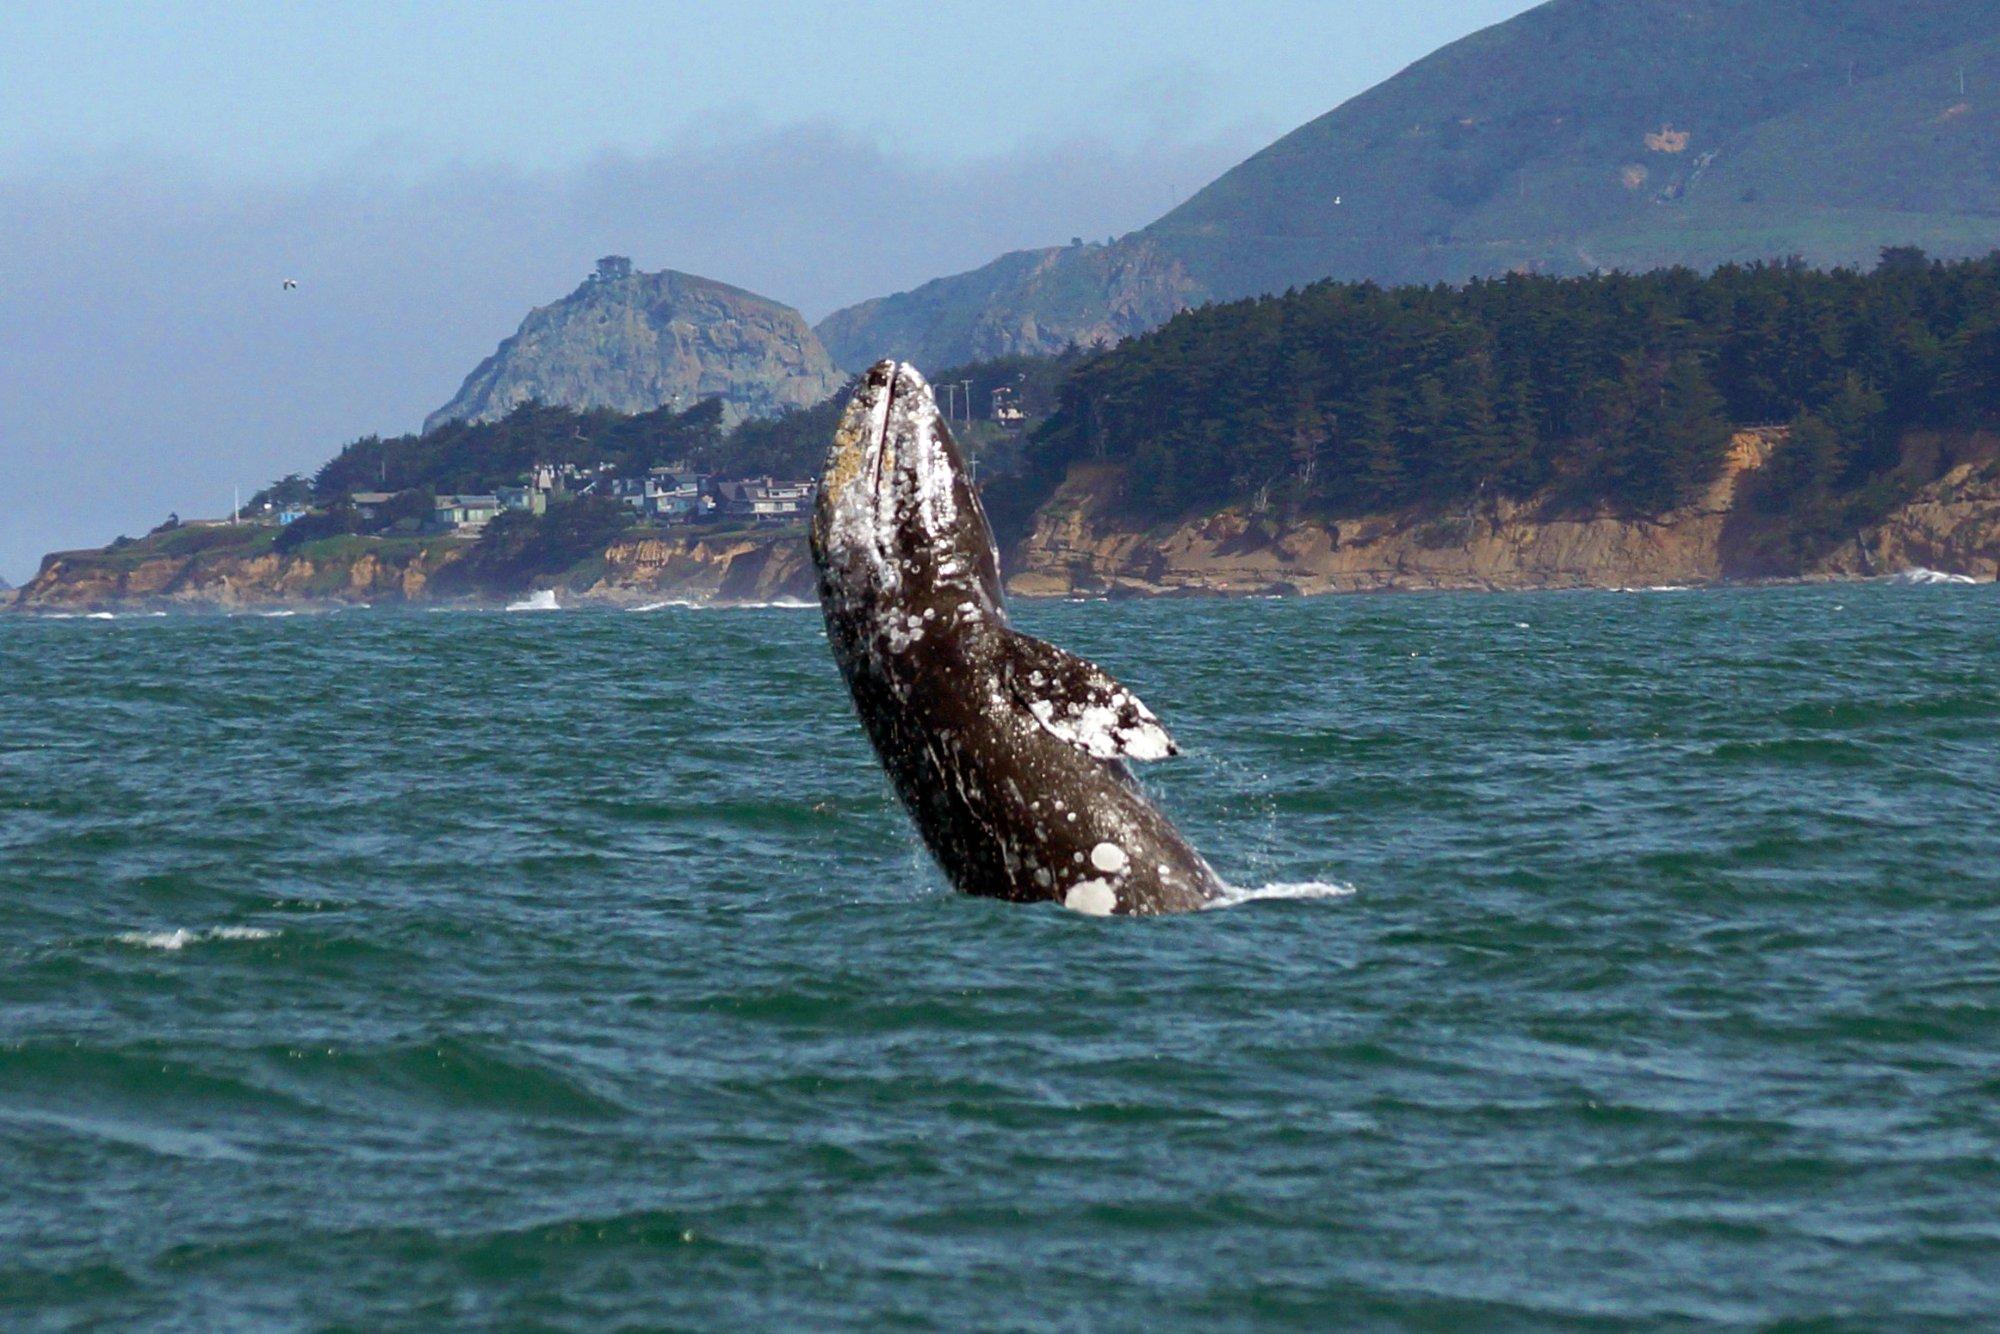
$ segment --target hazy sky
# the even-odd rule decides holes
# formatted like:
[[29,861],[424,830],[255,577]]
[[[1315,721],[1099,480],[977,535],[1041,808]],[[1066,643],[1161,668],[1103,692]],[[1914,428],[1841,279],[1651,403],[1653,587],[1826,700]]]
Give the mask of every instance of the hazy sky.
[[166,515],[226,512],[230,488],[313,467],[357,434],[412,430],[532,307],[564,295],[607,250],[736,283],[822,316],[835,307],[984,263],[1005,250],[1140,227],[1249,153],[1446,42],[1531,7],[1525,0],[1299,0],[953,3],[467,3],[105,4],[11,0],[0,6],[0,575],[20,583],[45,551],[143,531]]

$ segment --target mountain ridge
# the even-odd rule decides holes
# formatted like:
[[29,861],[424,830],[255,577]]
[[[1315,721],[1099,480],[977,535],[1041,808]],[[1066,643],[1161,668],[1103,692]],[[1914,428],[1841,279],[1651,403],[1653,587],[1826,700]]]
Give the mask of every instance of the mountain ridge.
[[1328,277],[1394,283],[1456,282],[1518,269],[1562,274],[1799,256],[1818,265],[1866,263],[1883,247],[1918,244],[1941,256],[1982,254],[2000,243],[2000,0],[1769,0],[1754,7],[1724,0],[1556,0],[1456,41],[1275,141],[1148,226],[1109,245],[1017,253],[980,269],[834,313],[818,327],[839,364],[850,369],[887,354],[935,366],[1132,334],[1186,306],[1278,291]]

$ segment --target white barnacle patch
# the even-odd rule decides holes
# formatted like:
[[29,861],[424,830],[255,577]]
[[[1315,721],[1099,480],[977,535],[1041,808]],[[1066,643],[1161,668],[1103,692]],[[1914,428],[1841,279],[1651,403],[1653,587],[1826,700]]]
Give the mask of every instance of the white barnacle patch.
[[1117,898],[1113,887],[1103,880],[1092,879],[1079,882],[1070,888],[1064,899],[1064,906],[1072,911],[1091,916],[1108,916],[1113,914],[1117,907]]
[[1094,758],[1108,760],[1123,757],[1139,760],[1160,760],[1175,753],[1174,744],[1157,718],[1138,698],[1095,665],[1042,642],[1018,635],[1011,643],[1010,689],[1039,727]]
[[1091,864],[1099,871],[1109,875],[1119,875],[1129,868],[1129,859],[1123,848],[1111,842],[1099,842],[1090,853]]

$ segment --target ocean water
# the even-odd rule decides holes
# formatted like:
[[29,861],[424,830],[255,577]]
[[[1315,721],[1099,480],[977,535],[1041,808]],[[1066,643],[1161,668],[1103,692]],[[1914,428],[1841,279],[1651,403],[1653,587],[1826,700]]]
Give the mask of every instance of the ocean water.
[[1161,800],[1233,883],[1267,895],[1177,920],[1108,921],[955,897],[925,860],[860,736],[810,610],[413,614],[0,622],[0,1328],[1263,1327],[1993,1326],[2000,1311],[2000,591],[1876,586],[1727,591],[1022,606],[1018,622],[1112,667],[1169,721],[1188,754],[1146,772]]

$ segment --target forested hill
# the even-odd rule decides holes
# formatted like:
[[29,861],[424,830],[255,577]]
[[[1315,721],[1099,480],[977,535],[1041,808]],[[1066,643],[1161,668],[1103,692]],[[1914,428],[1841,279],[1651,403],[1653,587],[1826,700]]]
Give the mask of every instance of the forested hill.
[[1559,274],[1800,257],[1819,265],[1868,263],[1882,246],[1918,244],[1943,255],[1982,255],[2000,244],[2000,0],[1556,0],[1451,45],[1272,144],[1145,229],[1118,240],[1006,257],[985,268],[834,314],[818,330],[836,360],[850,369],[884,354],[943,364],[1140,332],[1182,307],[1332,278],[1393,283],[1452,281],[1519,270]]
[[1244,498],[1329,517],[1546,493],[1555,502],[1648,514],[1670,509],[1716,475],[1735,426],[1784,423],[1794,428],[1760,478],[1759,504],[1795,516],[1798,541],[1841,529],[1931,477],[1940,461],[1908,457],[1908,434],[1921,427],[1974,427],[2000,419],[2000,258],[1944,263],[1896,250],[1871,271],[1821,271],[1790,264],[1568,279],[1516,276],[1454,288],[1325,283],[1283,296],[1205,307],[1078,367],[1067,380],[1059,410],[1029,446],[1027,472],[993,496],[995,513],[1017,526],[1077,462],[1103,458],[1129,464],[1135,522],[1154,522]]

